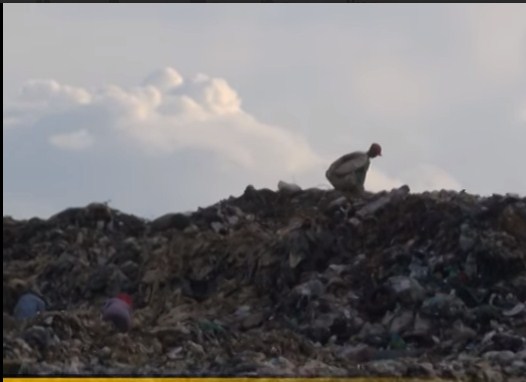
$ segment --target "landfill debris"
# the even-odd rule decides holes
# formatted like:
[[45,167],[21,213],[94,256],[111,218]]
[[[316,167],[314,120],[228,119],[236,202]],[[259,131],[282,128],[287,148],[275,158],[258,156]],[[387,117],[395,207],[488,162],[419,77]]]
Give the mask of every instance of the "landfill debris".
[[[305,376],[415,377],[473,381],[521,381],[526,371],[526,285],[525,198],[514,195],[479,196],[445,190],[413,194],[407,186],[347,201],[338,190],[307,189],[287,192],[247,187],[243,194],[187,214],[171,213],[149,221],[116,210],[97,202],[83,208],[70,208],[47,219],[17,220],[3,217],[3,346],[4,375],[99,374],[210,376]],[[133,298],[133,326],[130,307],[123,293]]]
[[278,184],[278,190],[281,191],[292,193],[300,192],[301,191],[301,187],[295,184],[282,181],[279,181]]

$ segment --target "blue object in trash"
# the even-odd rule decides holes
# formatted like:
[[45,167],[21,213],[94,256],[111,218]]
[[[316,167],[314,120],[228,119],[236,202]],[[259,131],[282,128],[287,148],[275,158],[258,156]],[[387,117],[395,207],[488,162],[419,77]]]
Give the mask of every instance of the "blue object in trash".
[[39,313],[45,311],[45,302],[39,297],[31,293],[28,293],[21,296],[15,306],[14,310],[14,314],[15,318],[20,319],[25,319],[33,317]]

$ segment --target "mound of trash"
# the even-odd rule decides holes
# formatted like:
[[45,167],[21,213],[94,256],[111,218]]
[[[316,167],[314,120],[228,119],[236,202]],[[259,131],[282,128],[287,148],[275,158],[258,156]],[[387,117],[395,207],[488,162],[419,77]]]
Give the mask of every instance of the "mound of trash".
[[[3,374],[84,374],[258,376],[339,376],[440,377],[454,380],[487,381],[521,380],[526,373],[526,198],[512,195],[475,196],[464,192],[441,191],[412,194],[407,186],[349,201],[335,191],[281,187],[279,191],[249,187],[240,195],[188,214],[169,213],[150,222],[94,202],[84,208],[70,208],[46,220],[36,218],[20,221],[3,217]],[[100,317],[105,300],[124,292],[133,297],[133,327],[122,333]],[[28,294],[46,305],[28,305]]]

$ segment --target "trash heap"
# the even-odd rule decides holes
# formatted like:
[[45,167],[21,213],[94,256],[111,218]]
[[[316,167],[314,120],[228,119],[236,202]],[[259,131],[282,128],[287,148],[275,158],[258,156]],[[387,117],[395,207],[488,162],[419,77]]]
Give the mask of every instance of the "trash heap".
[[[452,380],[487,381],[520,381],[526,374],[526,198],[512,195],[475,196],[464,192],[441,191],[412,194],[407,186],[349,201],[333,190],[286,188],[276,191],[247,187],[243,194],[188,214],[171,213],[149,221],[94,203],[84,208],[70,208],[46,220],[35,218],[23,221],[3,217],[3,374],[83,374],[259,376],[371,376],[440,377]],[[100,319],[103,302],[123,291],[134,297],[132,330],[122,333]],[[34,293],[44,300],[47,308],[27,319],[14,315],[14,308],[23,294]]]

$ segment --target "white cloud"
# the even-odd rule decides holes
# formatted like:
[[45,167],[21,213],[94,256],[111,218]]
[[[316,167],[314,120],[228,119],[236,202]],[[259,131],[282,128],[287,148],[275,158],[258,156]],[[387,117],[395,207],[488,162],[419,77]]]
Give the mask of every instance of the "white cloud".
[[421,192],[431,190],[439,190],[443,189],[448,190],[455,190],[459,191],[462,189],[462,185],[453,177],[440,167],[427,163],[423,164],[417,165],[411,169],[403,172],[400,177],[409,185],[412,191],[417,192]]
[[[48,141],[56,147],[71,150],[85,149],[98,143],[97,134],[113,134],[113,138],[126,139],[144,152],[159,156],[172,154],[182,149],[199,149],[214,153],[260,175],[302,173],[320,165],[323,161],[303,137],[283,128],[266,124],[242,110],[240,97],[223,78],[214,78],[201,74],[186,81],[174,68],[165,68],[152,74],[138,87],[126,89],[113,85],[106,86],[92,91],[61,84],[55,81],[31,81],[25,84],[16,103],[4,109],[4,124],[14,125],[16,120],[17,124],[34,125],[38,121],[67,112],[70,120],[75,124],[82,120],[82,127],[89,125],[91,119],[96,129],[84,129],[68,133],[61,133],[48,137]],[[76,125],[62,127],[75,131]]]
[[60,84],[53,80],[30,80],[23,86],[20,92],[20,99],[29,103],[33,102],[37,103],[41,102],[56,103],[53,105],[62,104],[68,105],[72,103],[86,103],[90,102],[90,94],[84,89]]
[[[109,197],[129,211],[139,205],[142,211],[164,213],[171,205],[192,208],[197,204],[212,203],[251,183],[257,187],[275,188],[278,180],[293,181],[305,188],[325,183],[324,173],[330,162],[336,158],[319,154],[304,137],[285,128],[262,122],[242,108],[241,96],[223,79],[201,75],[184,79],[175,69],[165,68],[152,74],[139,86],[128,88],[112,85],[89,90],[52,81],[29,81],[15,102],[4,107],[4,124],[14,128],[4,132],[4,138],[11,138],[12,155],[34,155],[27,163],[11,160],[8,173],[21,189],[42,180],[33,180],[30,173],[22,179],[18,174],[33,167],[35,158],[47,158],[37,165],[46,171],[45,177],[55,177],[47,186],[38,184],[39,198],[54,200],[53,204],[88,202]],[[373,165],[367,178],[366,188],[372,191],[388,190],[406,183],[413,189],[448,187],[457,185],[444,171],[434,168],[418,168],[411,174],[387,174]],[[69,156],[65,164],[61,151],[85,151],[87,155]],[[159,205],[152,207],[145,194],[157,200]],[[75,175],[77,166],[84,166],[83,175]],[[21,203],[11,203],[10,211]],[[22,143],[20,153],[14,146]],[[10,202],[12,198],[4,196],[5,202]],[[395,97],[392,93],[384,101]]]
[[372,192],[376,192],[384,190],[388,190],[402,186],[404,184],[402,180],[395,178],[391,177],[380,171],[374,168],[374,164],[372,164],[370,169],[367,174],[365,185],[366,189]]
[[90,93],[86,90],[82,88],[59,84],[57,81],[47,79],[43,80],[28,80],[22,87],[15,102],[3,110],[3,121],[4,129],[19,126],[28,126],[33,124],[41,118],[47,115],[61,113],[70,110],[76,106],[89,104],[92,100]]
[[143,84],[147,86],[149,85],[153,86],[159,89],[164,92],[172,90],[182,85],[184,81],[181,75],[174,69],[170,67],[166,67],[156,71],[146,78]]
[[53,145],[59,148],[67,150],[82,150],[86,149],[92,145],[94,141],[92,137],[89,132],[83,129],[75,132],[54,135],[49,138],[49,142]]

